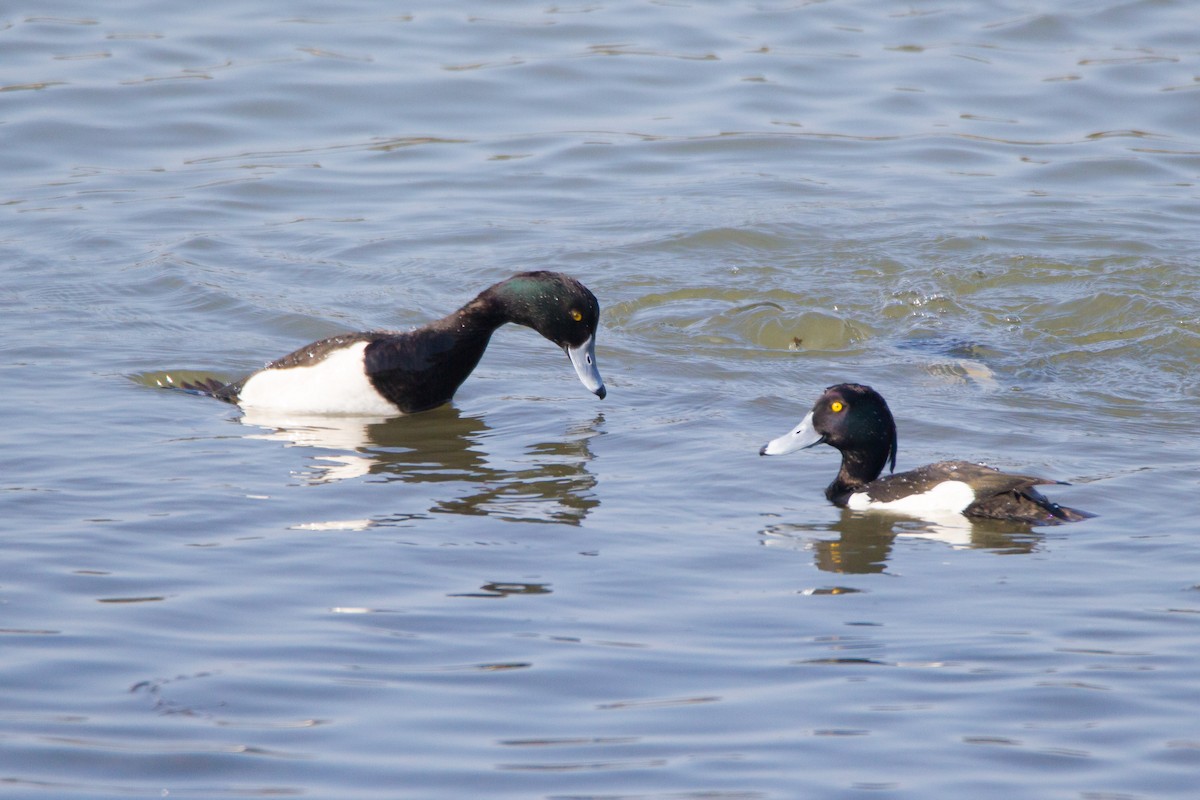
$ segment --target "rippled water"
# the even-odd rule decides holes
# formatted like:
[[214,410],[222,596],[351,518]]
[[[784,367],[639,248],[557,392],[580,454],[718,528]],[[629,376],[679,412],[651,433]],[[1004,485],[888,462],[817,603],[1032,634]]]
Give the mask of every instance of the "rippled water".
[[[1192,798],[1200,765],[1197,533],[1200,302],[1197,101],[1200,49],[1192,5],[1164,0],[1048,4],[912,2],[469,4],[295,3],[285,11],[219,1],[202,5],[45,3],[0,11],[0,197],[4,569],[0,575],[0,795],[19,797],[656,798]],[[504,328],[452,406],[402,419],[274,419],[152,386],[167,370],[196,369],[235,377],[316,338],[349,330],[420,325],[517,270],[559,268],[584,280],[604,306],[597,356],[610,393],[601,403],[580,387],[561,353],[527,329]],[[900,468],[954,456],[1070,481],[1052,497],[1101,515],[1081,525],[1031,530],[998,523],[952,526],[838,512],[821,494],[837,467],[832,449],[760,460],[757,447],[795,423],[826,384],[867,381],[887,395],[900,424]]]

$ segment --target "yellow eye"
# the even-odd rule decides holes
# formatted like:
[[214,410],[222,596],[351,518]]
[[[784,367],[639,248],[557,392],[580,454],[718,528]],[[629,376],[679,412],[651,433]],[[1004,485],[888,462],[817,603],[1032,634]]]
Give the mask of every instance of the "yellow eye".
[[843,403],[840,401],[833,401],[830,406],[831,410],[836,413],[842,411],[844,407]]
[[577,322],[582,320],[583,316],[581,312],[575,308],[570,311],[570,315],[573,320]]

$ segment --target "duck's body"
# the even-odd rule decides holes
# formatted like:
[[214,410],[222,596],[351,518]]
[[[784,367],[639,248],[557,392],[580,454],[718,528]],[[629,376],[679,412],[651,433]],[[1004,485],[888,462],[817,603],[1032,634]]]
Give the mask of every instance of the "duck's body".
[[301,414],[397,415],[422,411],[447,403],[478,364],[495,329],[509,322],[532,327],[566,351],[580,380],[591,391],[602,398],[607,394],[595,362],[594,347],[600,307],[591,292],[574,278],[554,272],[520,273],[485,290],[455,313],[408,332],[376,331],[346,334],[314,342],[272,362],[242,380],[224,385],[211,381],[183,386],[246,408]]
[[1082,520],[1094,515],[1053,503],[1033,487],[1060,482],[1035,477],[1012,474],[967,461],[944,461],[880,478],[885,466],[895,466],[897,440],[894,420],[884,399],[870,387],[854,384],[842,384],[828,388],[797,428],[761,447],[761,455],[779,455],[825,442],[843,453],[839,474],[826,490],[826,497],[837,506],[857,510],[877,510],[916,516],[959,514],[967,517],[1008,520],[1040,525]]

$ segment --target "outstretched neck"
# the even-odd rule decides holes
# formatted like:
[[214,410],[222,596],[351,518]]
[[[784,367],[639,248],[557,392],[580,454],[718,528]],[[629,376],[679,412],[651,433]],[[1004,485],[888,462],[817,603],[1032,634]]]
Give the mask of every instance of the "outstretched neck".
[[456,389],[474,369],[483,355],[495,330],[510,320],[498,304],[487,298],[485,292],[456,311],[428,325],[419,332],[424,335],[433,361],[438,362],[441,379]]
[[406,414],[435,407],[449,401],[478,364],[488,346],[492,333],[507,320],[492,307],[477,298],[458,310],[417,330],[385,337],[370,344],[365,352],[365,364],[371,382],[380,393]]
[[431,327],[483,336],[485,342],[497,328],[512,320],[511,314],[506,311],[504,304],[491,294],[489,290],[481,294],[456,311],[433,323]]
[[539,305],[544,299],[545,287],[537,281],[525,275],[520,275],[494,285],[485,290],[455,314],[471,318],[477,325],[487,326],[490,332],[508,322],[529,327],[536,327],[535,322]]
[[406,375],[404,380],[415,385],[422,383],[429,387],[430,398],[421,400],[421,404],[439,404],[450,399],[458,388],[473,371],[481,359],[495,330],[508,322],[524,322],[523,318],[514,314],[510,304],[497,294],[494,287],[485,291],[454,312],[409,335],[420,357],[417,361],[425,375],[419,382]]

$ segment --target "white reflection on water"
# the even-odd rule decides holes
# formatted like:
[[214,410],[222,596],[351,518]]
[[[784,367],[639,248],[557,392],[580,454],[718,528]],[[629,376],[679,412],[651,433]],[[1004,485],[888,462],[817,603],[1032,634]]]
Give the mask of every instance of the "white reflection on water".
[[[420,414],[394,418],[281,415],[247,410],[238,421],[251,430],[245,437],[314,450],[303,476],[309,484],[333,483],[372,476],[389,481],[460,484],[450,493],[440,493],[429,511],[469,515],[492,515],[509,520],[581,523],[598,502],[593,492],[596,480],[586,467],[593,458],[588,441],[600,432],[603,415],[564,431],[561,439],[528,444],[516,460],[488,451],[489,427],[483,420],[463,414],[451,405]],[[347,529],[347,521],[305,523]],[[354,530],[369,526],[370,520],[355,520]]]
[[955,549],[982,549],[1004,554],[1027,554],[1035,551],[1041,538],[1026,525],[993,520],[973,520],[961,515],[946,515],[931,519],[913,519],[885,513],[841,510],[839,519],[832,523],[779,523],[767,526],[759,533],[764,546],[800,549],[812,552],[815,566],[826,572],[853,574],[881,573],[886,570],[896,539],[916,539],[937,542]]
[[[249,409],[238,419],[242,424],[254,428],[261,428],[262,432],[247,433],[244,438],[283,442],[290,446],[342,451],[359,451],[370,445],[369,429],[371,425],[381,425],[387,422],[387,417],[347,417],[327,416],[321,417],[274,413]],[[322,483],[354,479],[369,474],[377,459],[364,455],[344,453],[335,455],[313,455],[312,460],[313,466],[308,476],[309,482]]]

